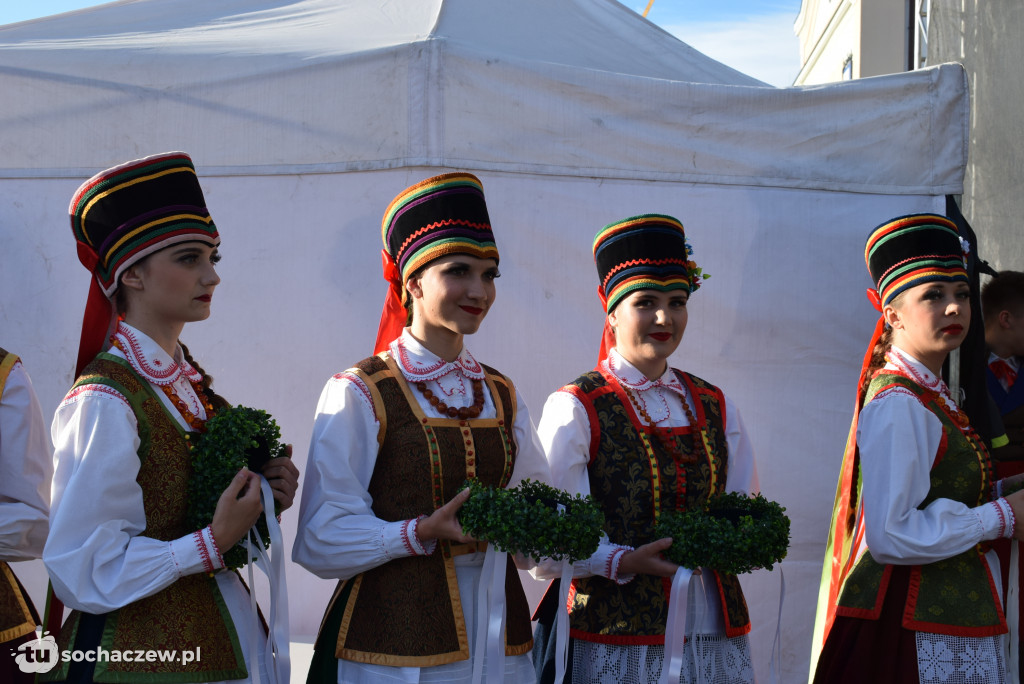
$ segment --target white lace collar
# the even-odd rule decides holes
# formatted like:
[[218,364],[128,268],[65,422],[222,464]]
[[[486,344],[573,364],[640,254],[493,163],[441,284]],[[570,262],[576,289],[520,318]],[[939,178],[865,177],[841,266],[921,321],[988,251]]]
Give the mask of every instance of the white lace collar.
[[465,347],[453,362],[446,361],[424,347],[406,328],[401,335],[390,343],[389,350],[406,379],[411,382],[436,380],[455,371],[471,379],[484,379],[485,375],[483,368]]
[[[135,372],[148,381],[157,385],[167,385],[175,382],[184,375],[192,382],[202,381],[202,376],[185,360],[180,346],[176,346],[174,358],[167,354],[165,350],[151,338],[123,321],[119,321],[112,338],[118,340],[124,356]],[[118,348],[111,348],[111,352],[117,354]]]
[[657,387],[664,387],[685,397],[686,391],[672,368],[667,366],[665,372],[658,378],[654,380],[649,379],[614,348],[609,351],[608,358],[602,362],[602,368],[611,374],[624,386],[638,391],[642,391]]
[[898,370],[909,376],[922,387],[949,396],[949,390],[942,378],[935,375],[922,363],[908,353],[893,344],[886,356],[886,370]]

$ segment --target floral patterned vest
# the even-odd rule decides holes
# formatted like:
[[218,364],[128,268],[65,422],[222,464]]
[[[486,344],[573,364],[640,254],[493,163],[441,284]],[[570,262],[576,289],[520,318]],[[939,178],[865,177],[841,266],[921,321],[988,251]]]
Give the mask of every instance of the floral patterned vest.
[[[1007,627],[994,582],[980,544],[948,559],[911,567],[910,584],[903,614],[903,626],[910,630],[969,637],[982,637],[1007,633]],[[931,487],[919,510],[939,498],[953,499],[973,508],[989,501],[993,481],[991,461],[984,445],[973,430],[965,434],[960,428],[940,395],[924,388],[905,375],[884,371],[872,378],[866,397],[866,402],[887,388],[900,387],[913,393],[942,423],[943,437],[930,474]],[[866,551],[857,561],[843,585],[838,601],[837,615],[878,620],[893,566],[879,564]]]
[[[711,495],[724,492],[728,469],[728,451],[725,432],[725,399],[719,389],[694,376],[674,370],[695,401],[696,425],[672,430],[682,457],[678,463],[641,425],[620,383],[612,376],[595,371],[582,375],[564,389],[578,398],[588,412],[592,435],[590,462],[588,468],[591,493],[605,511],[607,536],[612,543],[637,547],[655,540],[654,528],[662,511],[681,511],[704,504]],[[600,576],[574,579],[570,593],[570,636],[589,641],[616,644],[663,644],[668,608],[671,579],[639,574],[624,586]],[[734,575],[712,572],[719,589],[727,637],[747,634],[751,625],[739,581]]]
[[[201,658],[191,663],[138,661],[96,662],[94,676],[96,682],[137,682],[174,683],[236,679],[248,677],[238,638],[229,612],[214,577],[201,573],[182,577],[163,590],[111,612],[84,621],[82,612],[73,610],[63,626],[58,642],[62,650],[91,650],[100,645],[108,651],[182,651],[200,649]],[[146,523],[145,536],[169,542],[194,531],[187,526],[188,487],[192,466],[184,431],[168,412],[149,384],[137,375],[125,359],[101,352],[82,372],[74,387],[102,384],[128,399],[138,423],[140,469],[136,480],[142,489]],[[52,680],[66,679],[69,662],[46,677]],[[101,622],[100,634],[95,633],[96,618]],[[89,623],[90,629],[78,629],[83,622]]]

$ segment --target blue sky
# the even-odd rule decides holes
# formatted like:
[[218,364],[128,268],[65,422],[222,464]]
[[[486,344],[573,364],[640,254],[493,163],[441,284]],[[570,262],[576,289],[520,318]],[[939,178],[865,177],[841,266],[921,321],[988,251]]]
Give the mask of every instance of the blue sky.
[[[800,10],[801,0],[654,0],[648,19],[705,54],[747,74],[776,86],[789,86],[799,71],[799,48],[792,26]],[[6,0],[0,3],[0,25],[36,18],[104,3],[93,0]],[[619,0],[638,13],[644,12],[649,0]]]

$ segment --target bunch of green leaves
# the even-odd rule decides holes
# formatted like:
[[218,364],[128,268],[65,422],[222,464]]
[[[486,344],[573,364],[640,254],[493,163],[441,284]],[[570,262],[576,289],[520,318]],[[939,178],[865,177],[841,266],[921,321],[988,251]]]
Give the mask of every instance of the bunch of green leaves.
[[[258,474],[269,459],[288,455],[286,446],[280,443],[280,429],[272,417],[263,410],[240,406],[221,409],[205,423],[205,432],[189,434],[193,473],[189,483],[189,500],[188,523],[195,528],[202,528],[211,523],[220,496],[240,469],[245,466]],[[241,567],[249,562],[243,541],[223,553],[226,567],[233,569]],[[267,547],[270,543],[265,512],[256,523],[256,528]]]
[[704,509],[676,512],[662,513],[655,532],[657,538],[672,537],[673,543],[664,555],[671,561],[687,568],[706,567],[730,574],[743,574],[759,568],[773,569],[773,564],[783,561],[787,553],[790,535],[790,519],[784,514],[786,508],[759,495],[751,496],[733,492],[710,497]]
[[545,484],[527,479],[511,490],[487,486],[475,479],[465,483],[471,490],[470,497],[459,510],[459,519],[465,532],[475,538],[488,541],[500,550],[537,559],[544,558],[574,562],[590,557],[597,548],[605,521],[603,513],[591,496],[573,495]]

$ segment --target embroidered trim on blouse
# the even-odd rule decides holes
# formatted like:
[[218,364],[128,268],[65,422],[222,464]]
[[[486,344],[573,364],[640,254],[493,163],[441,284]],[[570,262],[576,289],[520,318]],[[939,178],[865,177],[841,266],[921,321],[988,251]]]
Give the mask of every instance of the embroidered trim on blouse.
[[85,384],[73,389],[66,395],[59,408],[75,403],[80,399],[85,397],[98,395],[111,397],[120,400],[126,407],[131,408],[131,405],[123,395],[107,385],[93,384]]
[[334,375],[332,379],[336,380],[343,383],[348,383],[358,390],[360,396],[368,409],[372,412],[375,422],[379,424],[380,422],[372,396],[369,390],[358,376],[347,371],[345,371]]
[[162,385],[174,383],[183,375],[193,382],[201,382],[202,376],[187,361],[183,360],[179,363],[172,359],[168,368],[164,369],[160,368],[165,362],[159,358],[150,359],[145,355],[141,343],[131,328],[119,320],[117,328],[113,335],[121,340],[126,351],[125,355],[126,359],[136,372],[154,384]]
[[[404,334],[391,342],[389,350],[403,374],[410,382],[434,380],[451,372],[455,369],[461,370],[463,374],[472,379],[484,379],[485,375],[482,367],[467,349],[463,348],[458,357],[452,362],[448,362],[435,356],[428,350],[424,350],[426,359],[422,361],[413,358],[405,343]],[[436,361],[431,362],[429,357],[433,357]]]
[[203,530],[198,530],[193,533],[193,541],[201,558],[204,569],[207,573],[212,573],[214,569],[206,543],[203,537]]

